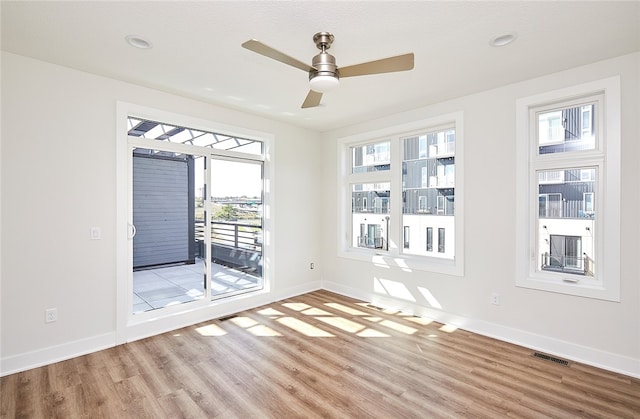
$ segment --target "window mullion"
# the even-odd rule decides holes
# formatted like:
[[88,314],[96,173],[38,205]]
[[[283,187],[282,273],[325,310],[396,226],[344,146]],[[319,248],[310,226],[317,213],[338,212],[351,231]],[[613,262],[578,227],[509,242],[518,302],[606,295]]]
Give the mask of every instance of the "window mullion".
[[393,255],[398,255],[402,249],[401,242],[403,240],[402,205],[402,152],[401,141],[396,137],[391,142],[391,166],[390,170],[391,180],[391,197],[392,203],[390,212],[389,235],[389,252]]

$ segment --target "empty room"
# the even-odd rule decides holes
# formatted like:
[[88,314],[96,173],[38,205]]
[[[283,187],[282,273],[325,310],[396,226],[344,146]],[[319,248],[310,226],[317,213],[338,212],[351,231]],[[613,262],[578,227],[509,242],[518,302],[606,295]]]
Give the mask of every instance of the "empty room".
[[0,418],[503,418],[640,418],[640,166],[640,1],[466,1],[4,1],[0,2],[1,33],[0,254]]

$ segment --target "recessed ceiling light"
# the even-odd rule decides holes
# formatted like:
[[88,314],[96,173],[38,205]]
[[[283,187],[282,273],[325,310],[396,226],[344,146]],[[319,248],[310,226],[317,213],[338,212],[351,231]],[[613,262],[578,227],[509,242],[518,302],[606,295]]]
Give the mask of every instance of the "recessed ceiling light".
[[517,34],[515,32],[511,32],[511,33],[504,34],[493,37],[489,42],[490,45],[496,47],[500,47],[505,46],[511,43],[517,38]]
[[147,40],[140,36],[136,35],[129,35],[125,37],[125,39],[128,44],[136,48],[143,49],[149,49],[153,47],[153,46],[150,41]]

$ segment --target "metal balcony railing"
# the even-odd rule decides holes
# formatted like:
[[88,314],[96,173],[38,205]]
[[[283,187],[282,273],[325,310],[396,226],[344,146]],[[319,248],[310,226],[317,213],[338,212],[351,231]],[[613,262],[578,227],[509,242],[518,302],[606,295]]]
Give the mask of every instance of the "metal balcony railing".
[[[236,223],[218,222],[211,222],[211,261],[225,266],[237,268],[241,270],[254,272],[261,275],[262,269],[262,227],[257,225]],[[205,257],[204,240],[204,221],[196,221],[195,226],[195,233],[197,256]]]
[[559,272],[564,272],[589,276],[593,276],[594,268],[594,260],[584,253],[582,257],[563,255],[552,255],[546,252],[541,255],[541,269],[543,270]]
[[363,236],[365,237],[357,236],[358,247],[370,248],[375,249],[384,249],[384,238],[380,237],[373,237]]

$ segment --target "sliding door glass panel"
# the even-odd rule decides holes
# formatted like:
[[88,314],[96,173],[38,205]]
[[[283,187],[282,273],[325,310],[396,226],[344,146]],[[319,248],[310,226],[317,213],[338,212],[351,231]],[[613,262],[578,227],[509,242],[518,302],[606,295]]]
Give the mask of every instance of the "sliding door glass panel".
[[213,299],[263,288],[263,239],[263,167],[262,162],[238,159],[225,159],[212,157],[209,183],[210,187],[211,253],[211,295]]
[[201,299],[205,294],[204,248],[201,244],[204,230],[204,192],[205,168],[204,157],[152,149],[134,148],[132,158],[133,187],[132,192],[134,236],[133,241],[133,312],[138,313]]

